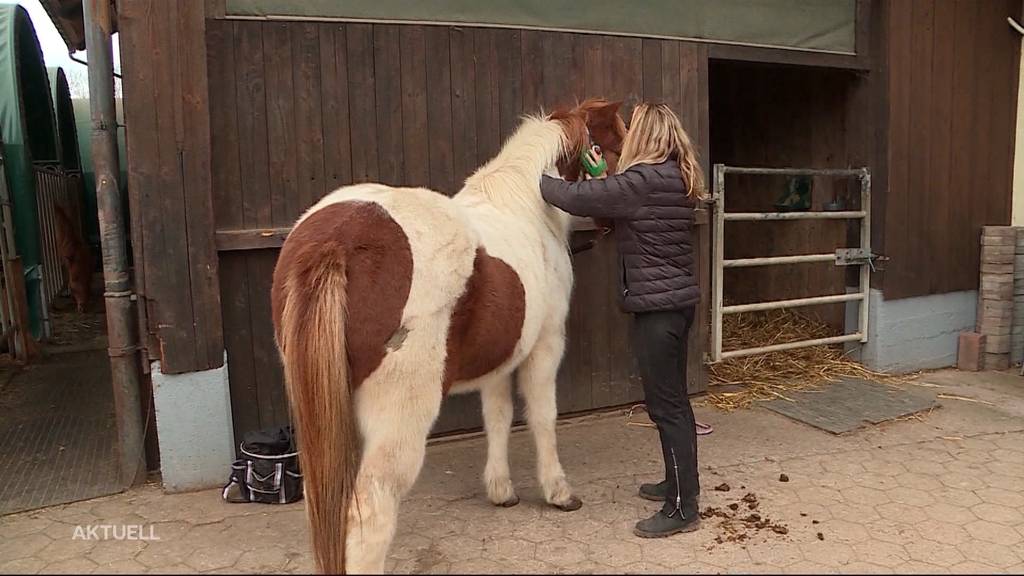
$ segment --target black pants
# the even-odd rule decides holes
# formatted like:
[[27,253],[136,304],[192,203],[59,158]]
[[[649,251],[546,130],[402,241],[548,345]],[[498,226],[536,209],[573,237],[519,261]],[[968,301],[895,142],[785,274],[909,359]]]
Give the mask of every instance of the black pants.
[[647,411],[659,431],[665,465],[665,478],[669,483],[664,511],[668,514],[680,507],[687,516],[697,511],[696,500],[699,490],[695,420],[686,389],[687,349],[687,337],[695,315],[694,306],[677,311],[636,313],[634,319],[632,342],[643,383]]

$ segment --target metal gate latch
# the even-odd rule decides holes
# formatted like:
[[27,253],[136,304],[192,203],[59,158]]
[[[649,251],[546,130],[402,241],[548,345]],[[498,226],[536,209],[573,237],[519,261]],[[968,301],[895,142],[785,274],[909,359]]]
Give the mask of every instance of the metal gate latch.
[[875,265],[875,261],[882,262],[889,260],[889,258],[885,256],[871,253],[863,248],[842,248],[835,251],[835,264],[838,266],[858,266],[867,263],[873,272],[877,271]]

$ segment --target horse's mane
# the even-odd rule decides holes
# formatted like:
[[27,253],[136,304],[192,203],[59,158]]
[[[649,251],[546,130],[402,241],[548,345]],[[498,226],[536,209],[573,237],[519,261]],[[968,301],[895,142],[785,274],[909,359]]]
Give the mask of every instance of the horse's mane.
[[541,175],[560,160],[570,154],[577,155],[588,142],[586,124],[580,116],[560,110],[548,116],[524,116],[521,125],[507,140],[497,155],[466,179],[464,186],[456,197],[463,200],[482,199],[497,207],[520,212],[524,210],[529,214],[552,225],[549,221],[551,212],[541,197],[539,187]]

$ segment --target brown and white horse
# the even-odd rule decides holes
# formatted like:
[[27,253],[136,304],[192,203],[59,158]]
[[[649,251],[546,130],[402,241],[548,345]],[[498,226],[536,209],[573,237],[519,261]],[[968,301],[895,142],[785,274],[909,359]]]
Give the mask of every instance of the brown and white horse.
[[344,187],[325,197],[301,216],[283,245],[273,277],[272,300],[275,335],[284,365],[287,392],[297,433],[315,561],[320,572],[381,572],[394,533],[399,502],[417,478],[424,458],[426,441],[445,394],[480,390],[489,447],[484,481],[490,501],[508,507],[519,502],[509,475],[507,448],[513,412],[511,385],[515,373],[537,447],[538,476],[547,502],[566,511],[582,506],[565,477],[555,446],[556,374],[565,346],[565,323],[573,280],[568,250],[569,216],[544,202],[538,189],[541,175],[556,168],[566,178],[578,177],[579,154],[592,139],[607,150],[619,151],[626,131],[616,103],[591,99],[573,109],[525,119],[496,157],[467,179],[464,188],[451,198],[427,189],[365,184]]

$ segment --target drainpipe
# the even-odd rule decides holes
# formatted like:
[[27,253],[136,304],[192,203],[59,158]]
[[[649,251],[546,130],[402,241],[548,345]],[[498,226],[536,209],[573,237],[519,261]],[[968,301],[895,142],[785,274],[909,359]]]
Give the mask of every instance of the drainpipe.
[[88,59],[88,72],[92,130],[91,137],[102,251],[108,343],[117,427],[120,484],[126,489],[145,477],[141,472],[145,469],[140,396],[140,373],[137,361],[137,331],[134,319],[131,283],[128,270],[126,244],[126,229],[121,209],[122,203],[118,179],[119,173],[111,34],[112,26],[110,0],[85,0],[84,5],[84,21]]

